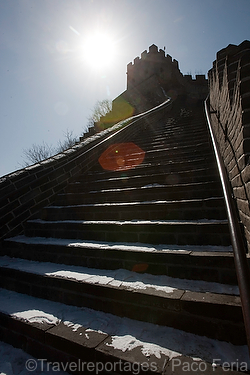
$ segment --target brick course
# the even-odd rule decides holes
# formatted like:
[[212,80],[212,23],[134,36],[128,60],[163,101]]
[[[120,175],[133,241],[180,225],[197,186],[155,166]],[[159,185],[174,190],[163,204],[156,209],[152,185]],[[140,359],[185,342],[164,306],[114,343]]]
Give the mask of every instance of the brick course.
[[250,186],[248,182],[250,178],[249,160],[250,152],[250,41],[245,41],[239,45],[230,45],[217,53],[217,59],[213,62],[213,67],[208,73],[210,96],[210,103],[212,112],[212,125],[229,177],[234,195],[236,199],[240,219],[244,226],[246,239],[250,250],[250,211],[249,207],[250,197]]

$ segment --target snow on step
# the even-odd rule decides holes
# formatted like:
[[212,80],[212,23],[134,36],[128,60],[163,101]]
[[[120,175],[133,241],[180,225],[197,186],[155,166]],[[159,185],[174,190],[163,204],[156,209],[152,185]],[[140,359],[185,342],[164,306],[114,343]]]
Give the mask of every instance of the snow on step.
[[188,333],[175,329],[115,316],[111,314],[93,310],[86,308],[81,308],[60,303],[37,298],[6,290],[0,288],[0,311],[13,317],[32,323],[36,322],[41,324],[50,323],[57,325],[62,322],[69,327],[76,335],[79,328],[84,327],[90,330],[102,332],[111,335],[112,341],[108,345],[123,351],[130,351],[136,347],[140,347],[141,353],[146,357],[150,355],[154,355],[159,359],[163,354],[169,356],[170,359],[181,355],[185,355],[212,363],[214,358],[220,358],[222,362],[243,362],[248,364],[248,369],[250,369],[250,362],[247,346],[236,346],[229,343],[203,337]]
[[88,240],[84,240],[64,239],[48,237],[27,237],[23,235],[19,235],[5,240],[5,241],[18,242],[28,244],[35,244],[54,245],[54,246],[58,245],[70,247],[75,247],[104,250],[105,249],[111,250],[128,251],[151,252],[162,252],[166,253],[173,252],[180,253],[203,252],[228,252],[232,253],[232,246],[223,246],[201,245],[174,245],[162,244],[158,245],[154,244],[137,243],[123,242],[112,242]]
[[202,225],[225,224],[229,222],[225,219],[218,220],[214,219],[187,220],[141,220],[137,219],[131,220],[54,220],[56,221],[37,219],[32,220],[27,220],[28,223],[51,224],[71,223],[80,224],[100,224],[98,225],[107,224],[113,224],[122,226],[123,225],[153,225],[151,224],[160,225],[198,225]]
[[[190,186],[199,186],[203,187],[205,185],[209,184],[214,181],[209,181],[205,182],[198,182],[186,183],[182,183],[174,185],[174,184],[170,186],[169,184],[166,184],[152,183],[141,186],[131,187],[126,187],[112,188],[106,189],[92,190],[88,192],[90,193],[111,192],[123,191],[138,190],[156,188],[165,188],[165,189],[170,187],[173,188],[181,187],[185,188],[186,186],[187,190]],[[81,182],[77,181],[76,182],[69,184],[72,185],[81,184]],[[63,194],[57,194],[60,195],[65,195]],[[66,193],[69,194],[73,194],[71,193]]]
[[105,285],[109,285],[117,288],[122,287],[132,291],[141,290],[152,289],[163,292],[167,294],[172,293],[178,289],[185,291],[186,290],[197,292],[206,292],[235,295],[239,295],[238,287],[235,286],[197,280],[178,279],[163,275],[151,275],[146,273],[140,274],[130,271],[124,269],[112,270],[94,269],[85,267],[75,266],[45,262],[40,262],[2,256],[4,257],[0,257],[0,267],[8,268],[30,273],[74,280],[91,284]]
[[186,200],[188,199],[172,200],[157,200],[145,201],[123,202],[116,202],[108,203],[110,202],[100,203],[95,203],[77,204],[64,206],[60,205],[58,205],[48,206],[44,208],[61,209],[67,208],[82,207],[106,207],[127,206],[148,205],[164,204],[185,203],[203,203],[215,201],[219,201],[223,198],[221,197],[210,197],[212,198],[196,199],[192,199]]

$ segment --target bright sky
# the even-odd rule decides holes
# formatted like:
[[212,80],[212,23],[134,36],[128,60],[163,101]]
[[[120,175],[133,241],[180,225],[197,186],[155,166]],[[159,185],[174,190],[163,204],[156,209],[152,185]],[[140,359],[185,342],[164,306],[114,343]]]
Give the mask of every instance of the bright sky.
[[[23,151],[33,144],[40,144],[44,141],[55,146],[59,139],[63,140],[64,134],[68,129],[78,136],[86,129],[87,121],[96,102],[105,98],[113,99],[126,89],[126,68],[128,63],[154,43],[160,48],[166,47],[166,52],[179,61],[181,73],[206,74],[211,67],[217,51],[230,44],[238,44],[246,39],[250,39],[250,0],[20,0],[0,0],[0,122],[1,126],[0,149],[0,176],[21,168]],[[92,45],[97,46],[93,51]]]

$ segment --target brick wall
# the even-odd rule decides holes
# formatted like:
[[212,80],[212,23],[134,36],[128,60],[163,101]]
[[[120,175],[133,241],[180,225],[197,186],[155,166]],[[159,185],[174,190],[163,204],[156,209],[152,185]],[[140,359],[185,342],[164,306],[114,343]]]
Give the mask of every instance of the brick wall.
[[[35,216],[40,209],[52,203],[55,198],[56,194],[63,190],[67,185],[71,181],[79,174],[87,171],[97,162],[100,155],[110,144],[122,142],[126,142],[130,136],[142,131],[145,124],[142,117],[126,121],[118,124],[83,141],[64,152],[32,166],[22,169],[0,178],[0,240],[15,235],[23,233],[24,225],[25,221]],[[150,123],[160,118],[168,108],[163,107],[157,110],[152,111],[147,117]]]
[[245,41],[239,45],[230,45],[226,48],[218,52],[212,68],[208,73],[210,100],[212,124],[228,174],[237,204],[240,219],[243,224],[248,247],[250,250],[250,211],[249,207],[250,199],[250,108],[250,41]]

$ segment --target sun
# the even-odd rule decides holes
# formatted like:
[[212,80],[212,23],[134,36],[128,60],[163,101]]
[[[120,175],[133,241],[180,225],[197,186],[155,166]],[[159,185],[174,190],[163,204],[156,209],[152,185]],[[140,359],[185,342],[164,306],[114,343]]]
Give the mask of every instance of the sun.
[[83,48],[83,56],[88,65],[94,69],[98,69],[105,68],[111,66],[114,61],[115,53],[115,45],[113,40],[111,36],[100,32],[95,32],[97,33],[92,34],[86,38]]

